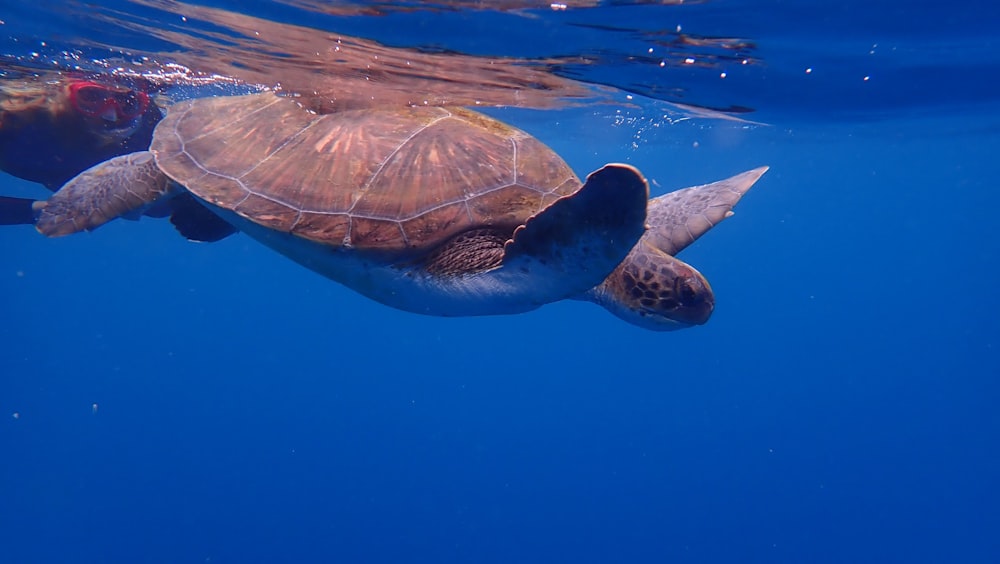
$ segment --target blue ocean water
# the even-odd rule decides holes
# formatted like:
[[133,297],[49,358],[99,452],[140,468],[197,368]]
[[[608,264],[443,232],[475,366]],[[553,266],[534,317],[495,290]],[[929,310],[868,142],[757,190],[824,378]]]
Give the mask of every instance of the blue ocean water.
[[[165,65],[197,49],[208,61],[241,39],[227,13],[358,38],[425,52],[516,59],[597,90],[594,101],[537,109],[490,105],[485,111],[536,135],[583,174],[614,160],[637,165],[659,194],[769,164],[771,169],[727,219],[680,255],[710,279],[718,304],[708,325],[660,334],[629,326],[589,303],[564,301],[516,316],[451,319],[419,316],[386,308],[305,269],[242,235],[207,245],[184,241],[165,220],[115,221],[89,234],[47,240],[28,226],[0,228],[0,562],[574,562],[994,562],[1000,560],[1000,415],[999,235],[995,165],[1000,142],[1000,9],[990,2],[784,2],[776,0],[713,0],[697,3],[579,2],[553,8],[546,3],[315,3],[118,1],[94,4],[14,1],[0,5],[0,60],[6,74],[35,69]],[[45,197],[43,188],[2,174],[2,194]]]

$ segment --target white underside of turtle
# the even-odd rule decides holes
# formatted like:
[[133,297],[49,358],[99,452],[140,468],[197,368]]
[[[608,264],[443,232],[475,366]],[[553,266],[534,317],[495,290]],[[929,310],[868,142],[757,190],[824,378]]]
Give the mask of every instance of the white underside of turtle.
[[[233,213],[213,206],[212,210],[250,236],[307,268],[342,284],[375,301],[404,311],[433,316],[474,316],[515,314],[529,311],[551,302],[582,294],[566,288],[558,275],[537,261],[527,257],[485,271],[442,275],[430,273],[425,269],[415,265],[385,263],[369,259],[357,253],[318,244],[288,234],[266,229]],[[567,257],[574,262],[584,262],[588,256]]]
[[231,222],[248,235],[309,269],[346,286],[369,298],[388,306],[415,313],[439,316],[468,316],[519,313],[531,310],[551,301],[543,298],[553,292],[541,284],[533,284],[530,273],[519,274],[510,268],[499,268],[484,272],[444,276],[433,275],[418,267],[403,265],[382,264],[341,249],[333,249],[283,233],[267,230],[232,213],[221,212],[221,217]]

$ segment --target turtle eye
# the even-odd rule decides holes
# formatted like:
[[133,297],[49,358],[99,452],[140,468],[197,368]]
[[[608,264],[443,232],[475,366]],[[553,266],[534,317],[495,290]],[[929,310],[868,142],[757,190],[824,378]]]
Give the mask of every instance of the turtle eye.
[[687,303],[693,300],[697,296],[697,292],[688,279],[678,278],[675,287],[676,294],[682,303]]

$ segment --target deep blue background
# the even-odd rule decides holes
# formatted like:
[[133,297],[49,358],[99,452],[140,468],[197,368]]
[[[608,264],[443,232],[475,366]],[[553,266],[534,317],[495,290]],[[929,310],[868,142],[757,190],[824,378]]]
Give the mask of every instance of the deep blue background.
[[[671,124],[658,101],[554,111],[492,110],[547,142],[582,174],[612,160],[639,165],[661,192],[718,179],[765,163],[773,167],[726,221],[681,255],[710,278],[717,295],[717,313],[705,327],[665,335],[634,329],[588,303],[559,303],[514,318],[436,319],[398,312],[363,299],[239,235],[212,246],[187,243],[163,221],[117,222],[86,235],[46,241],[29,228],[5,228],[0,238],[0,562],[994,562],[999,560],[1000,370],[996,156],[1000,147],[993,61],[969,37],[996,42],[990,4],[979,4],[981,19],[914,4],[908,22],[864,13],[863,26],[845,32],[843,3],[781,13],[782,3],[717,1],[679,12],[656,6],[648,15],[678,14],[687,31],[753,37],[766,69],[704,95],[756,107],[765,127],[698,118]],[[805,67],[837,63],[844,74],[825,78],[831,88],[788,90]],[[857,44],[898,47],[881,75],[864,66],[866,53],[845,48],[858,35]],[[635,18],[637,13],[609,7],[586,13],[586,19]],[[3,193],[42,193],[22,182],[2,176]],[[471,21],[529,22],[537,19],[474,13]],[[927,68],[926,53],[956,64]],[[593,70],[593,77],[616,77],[614,65]],[[623,66],[619,82],[641,84]],[[543,34],[534,53],[552,54]],[[766,10],[774,21],[739,16]]]

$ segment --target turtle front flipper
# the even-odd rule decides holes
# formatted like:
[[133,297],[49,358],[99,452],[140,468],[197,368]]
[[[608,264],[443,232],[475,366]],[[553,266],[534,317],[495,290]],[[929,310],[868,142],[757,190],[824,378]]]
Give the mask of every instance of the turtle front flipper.
[[643,240],[673,257],[710,229],[733,214],[732,209],[740,199],[769,168],[765,166],[757,168],[717,182],[678,190],[653,199],[649,202],[648,221],[650,228]]
[[115,218],[132,213],[138,213],[162,197],[173,195],[177,189],[159,169],[151,153],[144,151],[112,158],[83,172],[71,180],[44,203],[36,224],[38,231],[50,237],[66,235],[85,230],[92,230]]
[[553,301],[581,293],[601,282],[623,260],[645,231],[648,183],[634,167],[621,164],[609,164],[588,176],[586,183],[578,192],[560,199],[518,228],[505,247],[503,267],[529,275],[540,299]]
[[37,200],[26,198],[0,196],[0,225],[27,225],[34,224],[37,218],[39,208],[44,204]]

